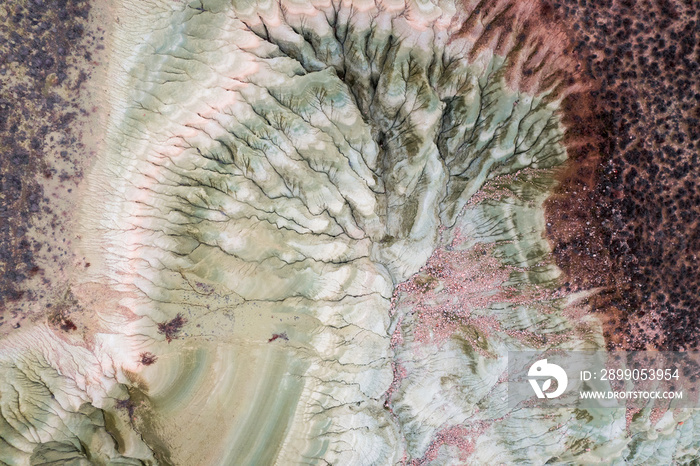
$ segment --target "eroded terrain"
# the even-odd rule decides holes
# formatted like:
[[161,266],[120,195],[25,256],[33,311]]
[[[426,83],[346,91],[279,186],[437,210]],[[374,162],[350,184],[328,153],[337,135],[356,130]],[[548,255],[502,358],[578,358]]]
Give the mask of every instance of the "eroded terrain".
[[[607,295],[622,282],[609,277],[618,251],[607,247],[606,223],[580,206],[591,206],[587,191],[597,190],[597,166],[606,158],[597,105],[589,96],[601,91],[569,29],[549,4],[536,2],[213,1],[104,4],[90,12],[91,34],[105,32],[104,62],[95,62],[92,78],[74,89],[94,112],[83,115],[82,154],[72,154],[81,170],[69,192],[55,194],[53,203],[66,213],[36,238],[53,235],[67,250],[53,266],[47,254],[40,256],[33,282],[9,289],[0,345],[0,460],[14,465],[58,461],[94,464],[463,464],[608,462],[622,464],[687,462],[697,457],[699,438],[694,411],[627,410],[511,410],[504,401],[507,351],[550,348],[594,350],[610,346],[610,316],[625,310]],[[3,202],[31,202],[31,189],[3,190]],[[4,277],[28,276],[9,251]],[[2,244],[8,251],[22,249],[17,235]],[[561,252],[572,244],[587,244],[587,251]],[[601,279],[591,279],[594,262],[600,261]],[[3,183],[18,172],[9,165]],[[40,297],[20,290],[49,290]],[[34,186],[54,186],[41,179]]]

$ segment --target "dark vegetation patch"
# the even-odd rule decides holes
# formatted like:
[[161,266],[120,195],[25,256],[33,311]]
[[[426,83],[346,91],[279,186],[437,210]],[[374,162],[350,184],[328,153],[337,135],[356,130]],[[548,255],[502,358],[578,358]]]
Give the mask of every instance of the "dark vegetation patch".
[[135,405],[133,401],[129,398],[121,400],[116,400],[115,407],[120,410],[125,410],[128,414],[129,418],[133,421],[135,412]]
[[69,289],[62,298],[53,303],[47,304],[48,324],[65,332],[77,331],[77,326],[71,318],[71,314],[83,311],[83,310],[78,301],[73,295]]
[[288,336],[286,332],[282,332],[284,333],[277,333],[273,334],[271,338],[268,339],[268,343],[280,339],[287,341],[289,340]]
[[152,353],[148,352],[144,352],[139,354],[139,362],[144,365],[148,366],[154,364],[157,360],[158,359],[156,355]]
[[178,313],[174,318],[167,322],[160,323],[157,325],[158,329],[158,332],[162,334],[166,337],[166,341],[169,343],[178,336],[183,326],[187,323],[187,319],[183,317],[181,313]]
[[[38,266],[39,253],[57,256],[65,255],[66,251],[59,243],[52,251],[29,233],[39,217],[55,225],[60,223],[61,213],[51,212],[47,207],[47,196],[41,184],[42,180],[65,176],[47,163],[47,151],[58,150],[67,161],[82,149],[75,130],[75,121],[84,111],[79,109],[78,94],[88,76],[81,68],[91,61],[89,49],[102,38],[87,37],[86,30],[90,4],[87,0],[18,0],[0,4],[0,326],[11,304],[21,299],[36,300],[41,292],[26,286],[27,281],[35,276],[42,277],[42,269]],[[60,145],[56,138],[56,134],[60,134]]]
[[559,16],[566,19],[576,51],[584,57],[585,75],[596,83],[596,88],[569,101],[568,123],[573,131],[583,132],[569,139],[574,160],[558,195],[549,202],[548,217],[559,263],[569,274],[568,288],[599,286],[606,288],[592,303],[606,318],[605,335],[611,346],[638,349],[650,347],[664,350],[693,349],[700,347],[700,271],[697,260],[700,253],[700,168],[698,157],[700,150],[700,33],[700,3],[692,0],[657,1],[647,0],[563,0],[548,2]]

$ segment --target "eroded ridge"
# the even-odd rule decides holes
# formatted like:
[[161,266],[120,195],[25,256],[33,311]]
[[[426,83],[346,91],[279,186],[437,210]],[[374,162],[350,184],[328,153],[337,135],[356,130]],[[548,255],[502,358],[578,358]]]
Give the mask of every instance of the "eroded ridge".
[[[226,423],[236,458],[257,458],[262,444],[268,457],[322,459],[334,463],[393,463],[402,456],[397,428],[382,404],[392,379],[388,312],[393,286],[416,272],[434,249],[439,224],[451,225],[458,211],[491,174],[507,174],[525,167],[542,168],[560,163],[566,155],[558,144],[562,132],[554,112],[562,91],[551,86],[536,97],[510,87],[513,64],[488,49],[475,54],[479,31],[468,31],[454,8],[440,9],[431,4],[235,4],[212,2],[163,13],[146,45],[139,45],[119,96],[127,96],[122,121],[114,125],[114,146],[103,168],[114,176],[105,187],[102,221],[115,272],[129,273],[130,281],[114,274],[114,286],[135,288],[141,296],[130,307],[157,323],[185,313],[189,337],[198,336],[205,351],[229,355],[233,365],[244,366],[238,359],[253,358],[249,378],[266,387],[232,414],[241,420]],[[280,409],[295,413],[284,420],[257,415],[273,392],[280,400]],[[286,332],[290,341],[272,345],[268,337],[278,333],[278,318],[304,321]],[[155,386],[148,393],[167,407],[174,387]],[[194,393],[178,399],[177,419],[187,420]],[[225,312],[236,316],[233,328],[218,323]],[[204,390],[209,381],[196,374],[186,374]],[[232,406],[240,395],[221,384]],[[258,432],[258,444],[252,444],[242,431]],[[282,375],[266,375],[266,368],[273,364]],[[169,366],[159,361],[152,373],[159,374]],[[167,426],[163,436],[178,438]],[[197,410],[221,409],[199,404]],[[199,294],[197,304],[187,295]]]

